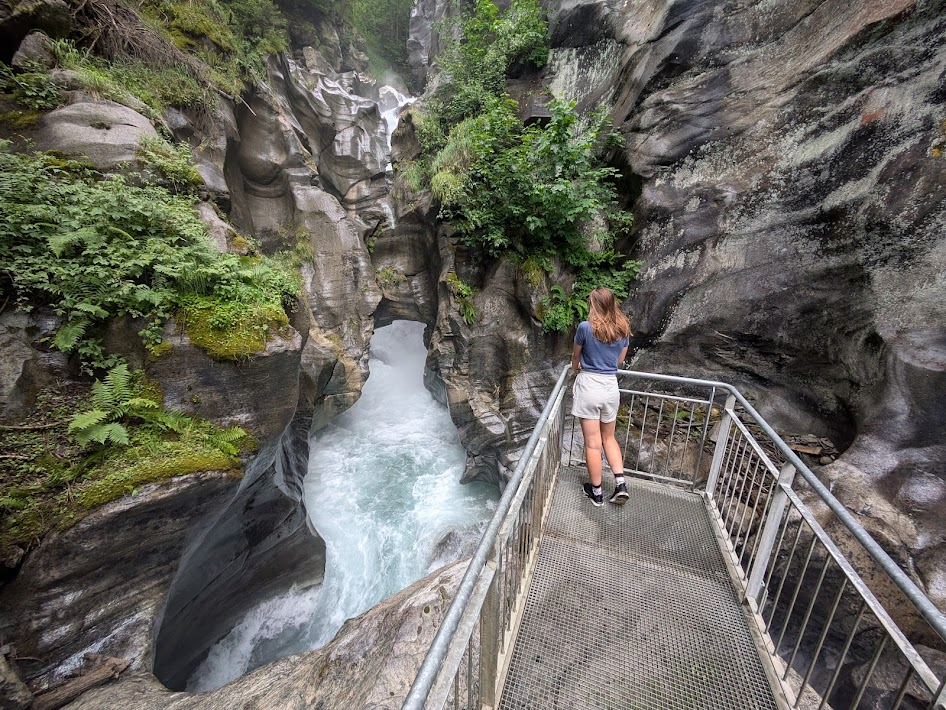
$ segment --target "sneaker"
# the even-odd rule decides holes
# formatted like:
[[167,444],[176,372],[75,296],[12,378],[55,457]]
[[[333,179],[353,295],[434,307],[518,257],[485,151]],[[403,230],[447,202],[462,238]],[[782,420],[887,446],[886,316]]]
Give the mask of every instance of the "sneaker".
[[594,494],[593,490],[593,486],[589,483],[584,483],[583,488],[584,494],[589,498],[590,498],[594,506],[599,507],[603,505],[603,494]]
[[627,491],[626,483],[620,483],[615,489],[609,500],[610,503],[618,505],[622,505],[626,503],[629,498],[629,495]]

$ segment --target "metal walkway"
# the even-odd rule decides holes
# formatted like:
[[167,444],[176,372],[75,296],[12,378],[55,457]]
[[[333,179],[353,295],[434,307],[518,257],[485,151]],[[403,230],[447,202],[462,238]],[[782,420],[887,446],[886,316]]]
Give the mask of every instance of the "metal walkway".
[[667,486],[628,479],[630,499],[626,505],[596,508],[581,493],[584,469],[568,468],[561,472],[540,546],[537,567],[527,599],[499,708],[506,710],[545,708],[577,709],[724,709],[777,708],[742,606],[737,599],[702,497]]
[[941,661],[946,645],[946,618],[734,386],[720,382],[633,371],[618,372],[621,401],[618,436],[631,498],[625,506],[594,507],[582,494],[584,450],[579,424],[567,414],[568,368],[562,370],[402,706],[402,710],[582,710],[739,710],[792,707],[801,710],[946,710],[946,674]]

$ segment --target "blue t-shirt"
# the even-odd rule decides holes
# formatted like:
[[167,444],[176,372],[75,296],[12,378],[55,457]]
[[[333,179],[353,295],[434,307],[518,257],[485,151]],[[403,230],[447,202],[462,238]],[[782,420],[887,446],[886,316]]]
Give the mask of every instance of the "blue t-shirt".
[[603,374],[613,374],[617,372],[618,359],[622,351],[629,343],[629,337],[624,337],[613,343],[604,343],[598,340],[593,334],[589,321],[582,321],[577,328],[574,342],[582,347],[580,358],[581,367],[583,371],[593,372]]

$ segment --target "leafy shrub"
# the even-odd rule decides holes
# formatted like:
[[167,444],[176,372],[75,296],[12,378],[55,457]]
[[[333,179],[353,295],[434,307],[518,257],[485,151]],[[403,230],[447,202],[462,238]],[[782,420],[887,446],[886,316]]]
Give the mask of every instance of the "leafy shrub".
[[[47,304],[62,318],[63,323],[52,342],[57,349],[78,354],[86,371],[113,367],[120,359],[105,353],[99,331],[107,319],[125,315],[144,319],[146,326],[139,334],[153,346],[160,342],[162,325],[175,309],[187,305],[189,296],[204,296],[216,304],[239,303],[271,312],[294,300],[299,288],[297,276],[279,260],[221,254],[211,243],[204,226],[187,201],[158,186],[133,186],[117,175],[104,177],[88,167],[45,154],[21,155],[0,149],[0,268],[3,290],[16,297],[17,305],[26,311],[36,304]],[[271,328],[272,319],[269,315],[259,327]]]
[[176,194],[191,194],[204,185],[204,181],[194,164],[190,146],[186,143],[179,143],[174,145],[159,137],[143,137],[135,154],[146,163],[154,167],[162,178],[160,183]]
[[53,83],[48,73],[40,70],[17,73],[5,64],[0,63],[0,87],[4,91],[10,92],[18,102],[25,105],[34,110],[47,110],[57,108],[62,102],[61,92],[57,85]]
[[537,0],[514,0],[503,14],[494,0],[477,0],[472,11],[455,19],[448,20],[441,30],[444,46],[438,62],[452,79],[438,91],[436,97],[439,117],[449,126],[480,112],[489,100],[504,94],[506,71],[513,62],[521,62],[543,67],[548,55],[547,24]]
[[457,303],[458,311],[466,324],[471,326],[476,320],[476,313],[473,301],[473,297],[474,293],[472,287],[461,280],[455,272],[450,272],[445,279],[450,286],[453,296]]

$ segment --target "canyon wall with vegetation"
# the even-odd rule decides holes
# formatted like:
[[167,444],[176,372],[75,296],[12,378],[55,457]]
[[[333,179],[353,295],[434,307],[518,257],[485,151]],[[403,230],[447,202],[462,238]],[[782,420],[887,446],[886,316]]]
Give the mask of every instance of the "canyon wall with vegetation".
[[[449,408],[469,457],[465,477],[504,483],[566,358],[589,284],[607,283],[620,293],[632,322],[634,368],[733,381],[782,432],[831,438],[843,455],[817,472],[940,606],[946,606],[946,531],[937,513],[946,495],[944,235],[946,216],[946,5],[932,2],[750,2],[582,0],[544,3],[542,12],[452,25],[465,42],[453,44],[442,23],[457,11],[448,1],[420,0],[395,31],[404,53],[365,42],[324,3],[205,3],[213,28],[177,4],[49,1],[0,6],[5,92],[0,104],[5,230],[0,235],[4,290],[0,321],[0,412],[5,583],[0,592],[0,639],[13,645],[34,688],[59,681],[90,648],[131,659],[136,676],[85,696],[74,707],[111,707],[147,694],[146,708],[193,701],[161,688],[150,672],[177,690],[210,647],[248,609],[270,594],[320,583],[325,547],[308,524],[301,495],[310,435],[358,399],[373,329],[403,317],[427,323],[428,386]],[[404,692],[413,672],[390,649],[419,648],[431,629],[423,595],[446,596],[451,583],[429,582],[354,622],[324,651],[280,661],[201,699],[202,707],[228,706],[233,693],[261,692],[278,677],[282,692],[365,707]],[[390,150],[385,117],[391,103],[368,73],[381,59],[395,63],[425,95],[403,113]],[[368,681],[311,688],[312,669],[331,675],[348,648],[360,648]],[[50,252],[61,258],[65,298],[42,278]],[[128,271],[108,285],[83,280],[90,264]],[[407,15],[407,4],[391,2],[370,19]],[[528,194],[531,201],[511,217],[496,206]],[[583,147],[557,161],[576,134]],[[123,430],[132,448],[111,448]],[[133,372],[122,380],[117,355]]]

